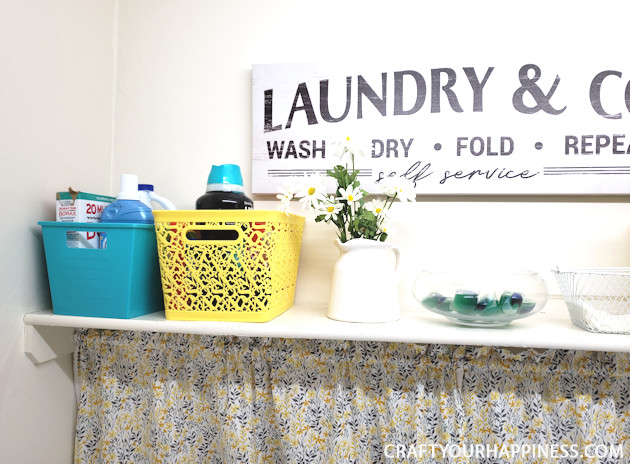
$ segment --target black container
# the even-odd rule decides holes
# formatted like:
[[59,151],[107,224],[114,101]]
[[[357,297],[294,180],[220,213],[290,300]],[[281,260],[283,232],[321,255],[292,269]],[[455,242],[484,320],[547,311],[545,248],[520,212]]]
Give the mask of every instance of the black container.
[[[200,197],[196,200],[196,209],[200,210],[204,209],[221,210],[253,209],[253,201],[243,193],[244,189],[240,168],[236,165],[229,164],[217,166],[213,165],[209,175],[205,194]],[[204,231],[200,231],[200,235],[196,238],[203,240],[234,240],[234,231],[226,230],[208,230]]]
[[205,209],[253,209],[253,201],[242,192],[210,191],[199,197],[196,201],[196,210]]
[[253,201],[245,195],[240,167],[233,164],[218,165],[220,166],[213,165],[208,177],[206,193],[197,199],[196,204],[196,209],[253,209]]

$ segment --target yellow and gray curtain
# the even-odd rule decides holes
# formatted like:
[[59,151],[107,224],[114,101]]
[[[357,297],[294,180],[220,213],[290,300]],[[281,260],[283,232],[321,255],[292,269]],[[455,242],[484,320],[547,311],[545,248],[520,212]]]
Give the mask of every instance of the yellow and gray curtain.
[[629,354],[554,350],[513,352],[499,348],[326,340],[219,337],[195,335],[83,329],[76,331],[75,375],[78,398],[75,463],[272,463],[369,463],[614,463],[630,462],[630,358]]

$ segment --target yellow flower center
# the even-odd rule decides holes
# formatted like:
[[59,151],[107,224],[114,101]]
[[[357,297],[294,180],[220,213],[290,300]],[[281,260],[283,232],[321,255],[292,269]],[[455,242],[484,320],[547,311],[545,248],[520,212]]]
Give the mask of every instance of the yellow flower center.
[[308,189],[308,195],[311,196],[315,194],[316,190],[314,187],[312,187]]
[[350,201],[354,201],[354,199],[353,195],[348,195],[348,200]]
[[382,210],[382,208],[376,208],[375,211],[377,214],[381,214],[380,213]]
[[347,142],[349,142],[350,138],[351,137],[346,137]]
[[334,206],[327,206],[327,212],[331,213],[332,212],[334,211]]

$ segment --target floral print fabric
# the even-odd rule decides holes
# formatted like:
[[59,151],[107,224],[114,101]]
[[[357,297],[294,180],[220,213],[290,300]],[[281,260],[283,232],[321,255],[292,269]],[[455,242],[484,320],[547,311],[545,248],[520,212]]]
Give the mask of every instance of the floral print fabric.
[[[255,338],[79,329],[76,333],[75,365],[79,396],[75,448],[75,463],[367,463],[469,463],[626,462],[630,457],[630,359],[629,354],[554,350],[517,352],[498,348],[349,341]],[[469,453],[430,453],[428,447],[510,446],[514,445],[573,446],[582,454],[589,445],[616,446],[617,456],[555,458],[531,454],[482,456]]]

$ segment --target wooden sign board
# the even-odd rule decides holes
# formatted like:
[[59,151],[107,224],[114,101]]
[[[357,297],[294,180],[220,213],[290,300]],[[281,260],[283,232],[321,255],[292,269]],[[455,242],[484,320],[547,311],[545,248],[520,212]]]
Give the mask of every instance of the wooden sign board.
[[253,146],[252,193],[275,193],[288,179],[324,173],[340,162],[334,155],[336,144],[348,138],[367,155],[356,159],[355,168],[360,169],[362,187],[373,193],[378,191],[375,182],[387,176],[401,176],[413,180],[418,194],[629,194],[630,187],[630,69],[580,64],[573,69],[553,62],[495,65],[467,63],[451,67],[432,67],[421,63],[409,66],[337,66],[317,64],[266,64],[253,66],[252,109]]

